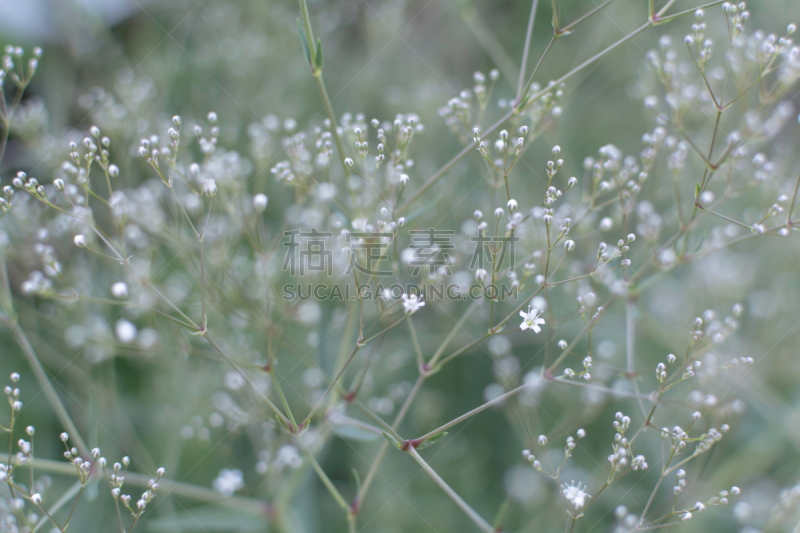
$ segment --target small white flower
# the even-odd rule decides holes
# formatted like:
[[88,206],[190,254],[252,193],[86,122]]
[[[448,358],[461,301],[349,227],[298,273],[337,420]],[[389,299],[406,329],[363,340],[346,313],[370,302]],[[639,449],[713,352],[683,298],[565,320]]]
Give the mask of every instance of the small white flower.
[[86,247],[87,243],[87,240],[84,234],[79,234],[75,235],[73,239],[74,245],[81,248]]
[[213,178],[209,178],[204,182],[203,187],[203,193],[210,197],[214,197],[217,192],[217,187],[216,182]]
[[214,480],[212,484],[213,489],[224,496],[229,497],[244,486],[242,470],[237,469],[222,469]]
[[128,290],[127,285],[123,282],[117,282],[112,285],[111,290],[112,295],[116,298],[121,299],[128,297]]
[[520,311],[520,316],[524,319],[519,328],[522,330],[532,329],[535,333],[539,333],[541,330],[540,324],[545,324],[545,320],[539,316],[543,313],[538,309],[531,307],[528,312]]
[[403,304],[404,309],[407,314],[412,314],[419,310],[420,308],[425,306],[425,302],[420,299],[418,295],[414,294],[410,295],[404,293],[401,297],[403,301],[402,306]]
[[117,337],[120,342],[125,344],[133,342],[135,340],[137,333],[137,328],[133,323],[124,319],[120,319],[115,326],[115,332]]
[[253,196],[253,205],[256,212],[260,213],[265,211],[268,203],[268,197],[264,194],[260,193]]
[[562,485],[562,495],[569,501],[573,508],[577,510],[583,508],[586,502],[586,500],[590,498],[590,495],[584,491],[585,487],[579,482],[576,486],[573,480],[569,485],[565,484]]
[[36,505],[40,505],[42,501],[42,495],[38,493],[34,493],[31,497],[31,502]]

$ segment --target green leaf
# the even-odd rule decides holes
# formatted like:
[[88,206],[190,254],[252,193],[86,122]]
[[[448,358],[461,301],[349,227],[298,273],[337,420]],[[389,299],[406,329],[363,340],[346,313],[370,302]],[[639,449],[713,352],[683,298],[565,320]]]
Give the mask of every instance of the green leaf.
[[440,433],[423,442],[416,447],[417,450],[421,450],[433,445],[443,438],[449,434],[445,431]]
[[402,451],[402,447],[400,443],[392,436],[386,432],[384,430],[382,433],[385,439],[391,444],[398,449]]
[[360,477],[357,470],[353,467],[352,472],[355,481],[356,489],[356,494],[360,494],[361,490],[362,484]]
[[308,65],[312,66],[311,54],[310,52],[308,40],[300,19],[297,19],[297,29],[301,42],[303,49],[304,54]]
[[317,42],[315,54],[315,67],[317,71],[321,71],[323,67],[323,56],[321,48],[321,42],[319,38]]
[[695,200],[697,200],[699,196],[700,192],[700,184],[698,183],[696,183],[695,196]]

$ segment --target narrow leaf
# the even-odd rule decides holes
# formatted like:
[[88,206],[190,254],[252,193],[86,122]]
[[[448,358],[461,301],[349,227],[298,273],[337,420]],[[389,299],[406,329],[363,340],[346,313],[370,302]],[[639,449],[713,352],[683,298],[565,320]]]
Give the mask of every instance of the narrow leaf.
[[387,432],[383,431],[382,433],[385,439],[391,444],[399,450],[403,450],[401,445],[394,437],[387,433]]
[[361,490],[362,483],[359,475],[357,470],[353,467],[352,472],[355,481],[356,489],[356,494],[360,494]]
[[323,66],[323,56],[321,48],[321,42],[318,38],[317,42],[315,54],[315,67],[317,71],[321,71]]
[[312,66],[311,54],[310,52],[308,40],[300,19],[297,19],[297,29],[301,42],[303,49],[304,54],[308,65]]
[[435,444],[444,437],[449,434],[445,431],[434,436],[418,445],[416,449],[421,450],[426,448]]

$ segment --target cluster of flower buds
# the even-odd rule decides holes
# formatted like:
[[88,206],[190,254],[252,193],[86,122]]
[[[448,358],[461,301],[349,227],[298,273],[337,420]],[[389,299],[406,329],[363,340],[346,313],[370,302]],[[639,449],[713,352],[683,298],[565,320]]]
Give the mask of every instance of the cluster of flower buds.
[[317,134],[317,138],[315,142],[315,146],[318,151],[315,162],[319,168],[328,168],[333,152],[332,133],[328,130],[318,127],[314,130]]
[[[564,96],[565,83],[556,84],[552,79],[548,84],[546,89],[542,89],[541,85],[537,82],[532,83],[530,88],[523,97],[522,102],[515,104],[521,109],[525,109],[533,124],[539,124],[549,113],[551,117],[558,118],[562,113],[562,109],[558,104]],[[508,104],[503,100],[498,103],[503,107]]]
[[147,488],[136,503],[136,511],[130,508],[127,501],[125,503],[126,506],[136,518],[145,510],[147,505],[155,496],[159,488],[159,482],[166,470],[161,466],[157,471],[157,479],[149,479]]
[[587,381],[591,380],[591,375],[588,370],[592,367],[593,360],[592,362],[592,357],[587,355],[583,360],[583,364],[584,370],[582,374],[583,378]]
[[439,115],[444,119],[447,126],[455,133],[471,122],[471,108],[472,110],[471,99],[472,93],[468,88],[460,92],[459,96],[451,98],[446,105],[439,109]]
[[210,125],[208,136],[204,136],[203,128],[199,125],[195,125],[194,132],[197,137],[202,152],[207,155],[211,155],[215,151],[218,141],[220,129],[217,123],[218,121],[218,117],[216,113],[210,110],[206,118]]
[[676,479],[675,484],[673,487],[673,494],[677,495],[683,492],[685,488],[687,483],[686,479],[686,471],[683,469],[679,469],[676,473]]
[[159,164],[159,159],[162,154],[165,158],[169,158],[171,154],[169,147],[166,146],[159,148],[160,138],[155,134],[147,138],[142,138],[138,150],[138,154],[158,172],[160,173]]
[[737,358],[733,358],[724,365],[723,364],[723,368],[732,368],[742,366],[746,366],[754,364],[754,359],[751,357],[743,357],[745,356]]
[[285,160],[278,163],[271,168],[270,171],[277,181],[281,181],[292,182],[295,178],[292,167],[291,162],[287,160]]
[[722,5],[722,9],[728,19],[730,25],[733,29],[732,37],[735,38],[743,31],[745,22],[750,18],[750,13],[746,8],[746,3],[744,2],[737,3],[733,2],[724,2]]
[[546,169],[548,177],[548,184],[551,181],[558,171],[558,170],[564,163],[563,159],[556,159],[561,150],[560,146],[556,145],[552,149],[552,159],[548,161],[546,165]]
[[84,459],[80,457],[78,449],[75,446],[70,448],[68,444],[69,436],[65,431],[60,437],[66,448],[64,456],[76,469],[80,482],[84,485],[88,482],[92,472],[96,464],[104,465],[105,459],[100,457],[101,453],[99,448],[93,448],[90,453],[91,459]]
[[6,45],[4,51],[0,73],[0,88],[2,88],[4,79],[6,75],[13,81],[18,88],[23,88],[28,84],[38,67],[39,60],[42,56],[42,49],[39,47],[33,47],[32,56],[28,61],[28,70],[21,79],[15,67],[15,60],[21,60],[24,56],[24,49],[18,46]]
[[[5,386],[4,391],[11,410],[12,424],[23,405],[19,399],[20,395],[20,390],[15,386]],[[15,372],[10,374],[11,381],[15,384],[19,381],[20,377],[21,376]]]
[[170,145],[177,156],[178,148],[180,144],[180,135],[181,117],[177,115],[172,117],[172,122],[174,126],[168,129],[168,135],[170,139]]
[[686,446],[690,438],[688,433],[679,426],[677,425],[670,430],[666,428],[662,429],[662,438],[671,437],[671,448],[674,454],[680,453]]
[[628,464],[628,450],[626,446],[621,444],[622,443],[615,442],[613,446],[613,453],[609,455],[607,459],[611,467],[612,475],[624,467]]
[[631,468],[634,470],[647,470],[649,466],[646,459],[643,455],[636,455],[631,462]]
[[695,455],[706,452],[706,451],[710,450],[712,446],[722,438],[722,433],[714,428],[710,428],[708,431],[700,436],[700,441],[697,446],[695,451]]
[[522,450],[522,457],[528,462],[537,470],[541,470],[541,465],[540,461],[536,459],[534,455],[527,449]]
[[[157,473],[157,478],[149,480],[147,489],[136,502],[134,510],[130,505],[132,496],[120,493],[125,480],[125,474],[131,461],[127,456],[122,458],[121,463],[117,462],[113,464],[113,473],[107,476],[108,481],[111,488],[111,494],[114,499],[119,499],[134,517],[138,517],[145,509],[148,503],[154,498],[159,487],[158,483],[166,470],[162,467],[158,468]],[[107,463],[105,458],[99,458],[98,463],[105,473]]]
[[354,127],[353,132],[356,138],[354,145],[356,150],[358,154],[362,160],[366,159],[368,154],[369,144],[367,140],[363,138],[363,132],[360,127]]
[[490,86],[487,91],[486,78],[483,72],[477,71],[473,73],[473,79],[474,85],[472,91],[475,95],[481,108],[486,106],[492,88],[500,76],[499,69],[492,69],[489,73]]
[[[28,178],[26,173],[20,170],[12,181],[14,187],[22,189],[38,199],[44,200],[46,196],[44,187],[40,184],[36,178],[32,177]],[[8,191],[6,191],[7,196],[10,196]]]
[[729,491],[723,490],[713,497],[708,501],[708,505],[725,505],[729,503],[728,497],[738,495],[741,493],[740,487],[734,486]]

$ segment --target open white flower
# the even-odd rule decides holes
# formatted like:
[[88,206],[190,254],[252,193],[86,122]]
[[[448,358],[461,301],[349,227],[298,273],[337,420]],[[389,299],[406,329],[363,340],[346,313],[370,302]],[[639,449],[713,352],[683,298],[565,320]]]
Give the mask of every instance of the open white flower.
[[539,333],[541,330],[540,324],[545,324],[545,320],[539,316],[543,313],[538,309],[530,307],[528,312],[520,311],[520,316],[524,319],[520,326],[520,330],[532,329],[535,333]]
[[212,484],[213,489],[224,496],[229,497],[244,486],[242,470],[236,469],[230,469],[224,468],[219,473],[219,474]]
[[562,485],[562,494],[570,503],[573,508],[577,510],[583,508],[586,502],[591,496],[583,490],[587,487],[580,482],[576,485],[573,479],[569,485],[565,484]]
[[425,303],[420,299],[418,295],[414,294],[410,295],[406,294],[402,294],[401,299],[402,297],[403,302],[402,304],[406,313],[411,315],[421,308],[425,306]]

